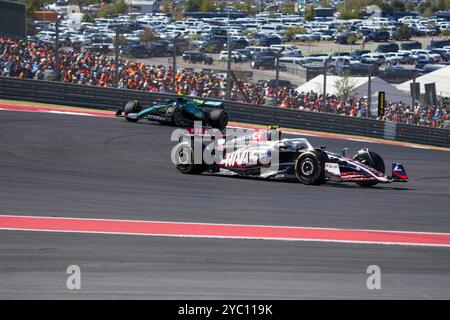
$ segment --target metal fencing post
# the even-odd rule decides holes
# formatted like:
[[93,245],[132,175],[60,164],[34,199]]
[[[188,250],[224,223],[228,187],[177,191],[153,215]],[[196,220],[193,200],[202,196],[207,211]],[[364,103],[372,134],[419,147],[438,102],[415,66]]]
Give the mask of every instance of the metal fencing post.
[[371,81],[373,65],[369,67],[368,78],[368,95],[367,97],[368,101],[368,105],[366,109],[366,117],[369,118],[370,118],[371,114],[371,110],[370,112],[371,106]]
[[415,102],[416,96],[415,98],[416,84],[416,77],[417,75],[415,71],[413,74],[413,89],[411,95],[412,93],[412,101],[411,106],[414,112],[415,112]]
[[119,41],[120,31],[120,27],[116,27],[115,32],[116,30],[115,41],[115,87],[118,88],[119,86]]
[[226,96],[226,100],[231,100],[231,52],[230,43],[228,40],[228,44],[227,49],[228,49],[227,60],[227,77]]
[[58,17],[55,25],[55,61],[56,67],[55,65],[56,75],[56,80],[59,81],[60,81],[60,68],[59,49],[59,25],[61,20],[64,16],[65,15],[60,15],[62,16]]
[[275,94],[274,105],[275,107],[278,106],[279,92],[279,59],[281,55],[284,50],[284,48],[282,48],[282,49],[278,51],[276,58],[276,69],[275,88]]
[[227,73],[226,100],[231,100],[231,52],[232,48],[231,47],[230,26],[230,1],[228,0],[227,5],[227,48],[228,52],[227,57]]
[[325,112],[326,106],[326,90],[327,82],[326,84],[327,76],[327,69],[329,61],[329,59],[326,59],[324,63],[323,79],[323,99],[322,104],[323,102],[323,108],[322,112]]
[[172,65],[173,79],[172,85],[173,83],[173,90],[175,94],[176,92],[176,63],[177,45],[177,40],[181,35],[181,33],[178,33],[173,39],[173,55],[172,60],[173,58]]

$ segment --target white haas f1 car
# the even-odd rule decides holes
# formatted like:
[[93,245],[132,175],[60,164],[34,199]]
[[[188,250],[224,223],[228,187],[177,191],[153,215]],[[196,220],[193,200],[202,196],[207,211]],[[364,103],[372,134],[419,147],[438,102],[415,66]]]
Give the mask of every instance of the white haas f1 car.
[[215,145],[202,143],[202,155],[211,154],[216,157],[213,163],[204,160],[194,161],[195,156],[193,138],[197,135],[191,132],[190,139],[181,139],[172,151],[172,160],[175,164],[178,171],[184,174],[200,174],[205,172],[280,180],[295,180],[306,185],[320,185],[327,181],[352,182],[365,187],[373,186],[379,183],[408,182],[408,177],[402,163],[393,163],[390,177],[386,175],[384,162],[380,155],[367,149],[361,149],[351,158],[345,155],[346,149],[340,154],[333,153],[320,148],[315,148],[304,138],[281,139],[278,134],[280,132],[272,129],[266,134],[259,130],[247,135],[228,140],[219,139]]

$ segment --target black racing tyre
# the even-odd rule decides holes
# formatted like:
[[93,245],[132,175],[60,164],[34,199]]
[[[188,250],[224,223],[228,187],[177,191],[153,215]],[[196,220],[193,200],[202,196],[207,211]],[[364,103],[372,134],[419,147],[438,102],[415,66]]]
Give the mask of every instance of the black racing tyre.
[[220,130],[224,130],[226,127],[228,123],[228,116],[227,112],[221,109],[215,109],[210,112],[209,117],[211,122],[211,126]]
[[[172,151],[172,160],[175,165],[177,170],[181,173],[186,174],[200,174],[208,169],[208,165],[203,162],[203,157],[201,164],[194,164],[194,150],[189,142],[182,142],[175,146],[175,147]],[[202,154],[205,146],[202,146]]]
[[132,100],[134,101],[130,101],[125,105],[124,110],[124,112],[125,116],[130,113],[137,113],[141,111],[141,107],[139,102],[136,100]]
[[[367,153],[356,154],[353,158],[353,159],[373,168],[378,171],[384,174],[385,172],[385,164],[381,156],[374,152],[370,151]],[[365,187],[370,187],[375,185],[379,183],[376,181],[363,181],[361,182],[357,182],[358,185]]]
[[310,151],[300,154],[298,158],[295,161],[294,171],[297,178],[302,184],[309,185],[319,185],[325,182],[325,163],[327,158],[326,154],[322,151],[315,150],[317,151]]
[[183,122],[183,117],[182,112],[180,108],[176,106],[171,106],[173,107],[169,107],[166,112],[167,115],[170,116],[170,121],[171,125],[176,126],[181,126]]

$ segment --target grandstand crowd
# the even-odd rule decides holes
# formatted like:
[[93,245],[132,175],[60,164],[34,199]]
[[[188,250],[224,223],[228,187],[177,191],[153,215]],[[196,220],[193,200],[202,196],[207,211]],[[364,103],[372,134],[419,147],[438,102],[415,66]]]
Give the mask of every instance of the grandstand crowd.
[[[89,52],[80,53],[72,50],[60,50],[59,56],[60,72],[60,78],[63,82],[106,87],[111,87],[115,85],[116,67],[119,75],[118,87],[123,88],[163,93],[174,92],[197,97],[225,99],[226,94],[226,79],[217,74],[180,69],[174,74],[171,67],[150,65],[134,61],[122,60],[116,65],[114,58],[99,53]],[[33,42],[21,41],[15,42],[8,39],[0,39],[0,75],[30,79],[51,80],[55,78],[56,61],[54,47],[46,44],[37,44]],[[358,117],[364,117],[367,112],[367,97],[358,98],[352,97],[345,101],[341,100],[334,96],[326,96],[324,105],[322,95],[312,92],[298,92],[292,88],[280,87],[278,107],[317,112],[327,112]],[[428,106],[419,105],[413,108],[405,102],[387,102],[384,119],[398,122],[439,127],[443,125],[444,120],[450,119],[450,111],[444,107]],[[254,83],[239,81],[233,84],[232,93],[232,100],[261,105],[265,103],[267,98],[274,98],[275,94],[274,89],[266,83]],[[173,89],[173,79],[175,75],[175,85]]]

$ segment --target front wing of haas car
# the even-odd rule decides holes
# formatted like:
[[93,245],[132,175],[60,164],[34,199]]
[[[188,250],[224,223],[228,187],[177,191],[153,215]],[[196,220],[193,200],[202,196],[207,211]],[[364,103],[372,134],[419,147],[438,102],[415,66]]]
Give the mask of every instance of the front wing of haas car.
[[[391,175],[389,176],[385,174],[384,162],[380,167],[376,168],[365,163],[351,158],[339,157],[333,154],[327,153],[329,161],[325,163],[325,167],[326,177],[330,180],[342,182],[354,182],[364,186],[370,186],[379,183],[408,182],[409,179],[406,173],[404,166],[400,163],[392,163]],[[359,153],[368,152],[367,148],[359,151]]]

